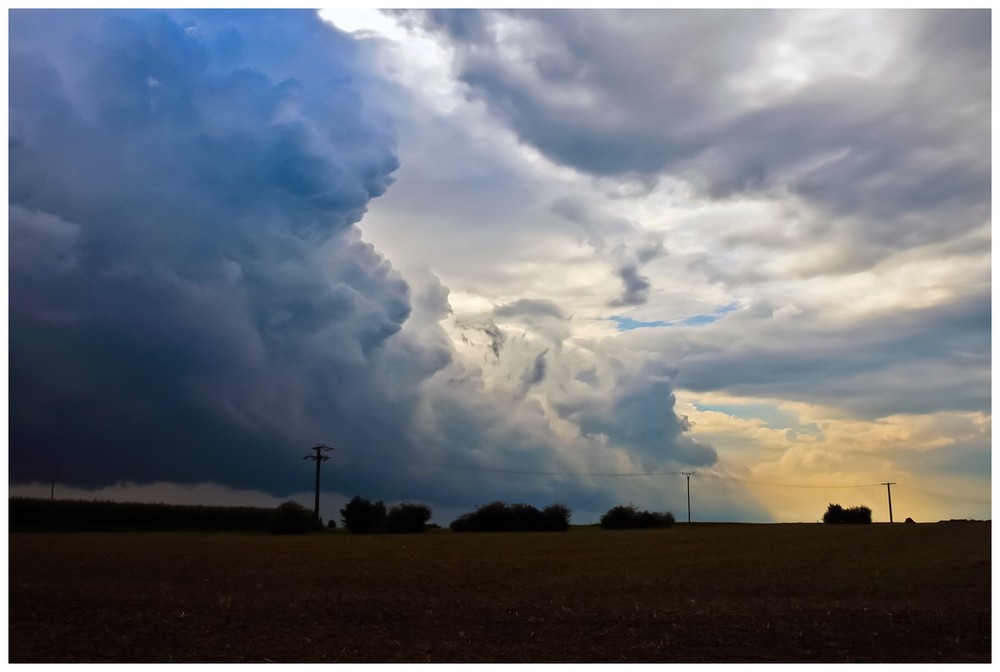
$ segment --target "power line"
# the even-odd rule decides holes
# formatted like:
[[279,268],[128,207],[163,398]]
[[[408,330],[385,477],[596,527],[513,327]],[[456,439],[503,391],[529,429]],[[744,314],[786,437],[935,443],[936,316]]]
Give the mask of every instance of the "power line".
[[[588,472],[519,470],[480,466],[464,465],[410,459],[367,453],[358,453],[340,449],[341,454],[347,457],[437,468],[467,471],[516,475],[539,476],[616,477],[642,477],[684,475],[688,480],[696,472],[672,471],[638,472]],[[754,481],[731,476],[722,475],[711,472],[704,472],[708,475],[717,479],[758,486],[815,489],[847,489],[885,486],[885,482],[877,483],[846,485],[841,484],[835,485],[800,484]]]
[[451,464],[408,459],[379,455],[354,453],[340,449],[343,455],[357,458],[439,468],[478,472],[499,473],[518,475],[557,476],[623,477],[680,475],[684,472],[601,472],[541,471],[517,470],[467,465]]
[[[688,477],[696,472],[673,471],[655,472],[604,472],[540,471],[518,470],[466,465],[460,465],[416,460],[365,453],[356,453],[340,450],[343,454],[358,458],[440,468],[444,468],[478,472],[501,473],[520,475],[561,476],[627,477],[648,476],[684,475]],[[770,483],[747,480],[729,476],[720,475],[708,472],[712,476],[721,480],[729,480],[747,484],[780,487],[816,488],[820,489],[841,488],[878,487],[885,483],[853,485],[807,485]]]
[[992,503],[990,500],[977,498],[963,497],[955,495],[925,490],[925,489],[911,487],[908,489],[914,492],[933,497],[970,503],[987,505]]
[[[684,475],[687,482],[687,494],[688,522],[691,522],[690,485],[690,477],[698,472],[691,471],[610,472],[550,471],[507,469],[503,468],[446,463],[351,451],[339,449],[342,455],[355,458],[443,469],[524,476],[581,477],[650,477]],[[705,470],[704,474],[711,478],[753,486],[826,490],[827,489],[852,489],[879,487],[886,486],[888,490],[896,482],[888,482],[853,484],[811,484],[781,483],[758,481],[720,474]],[[907,486],[907,490],[931,496],[980,504],[989,504],[988,500],[961,497],[943,493],[932,492]],[[329,458],[321,455],[317,448],[330,450],[325,446],[318,446],[312,449],[317,451],[315,456],[308,456],[304,459],[317,459],[317,496],[316,509],[318,512],[319,464]],[[890,522],[892,522],[891,488],[887,493],[889,498]]]
[[748,485],[754,485],[772,487],[807,488],[808,489],[827,489],[880,487],[886,484],[884,483],[845,485],[789,484],[791,483],[777,483],[754,481],[733,477],[714,474],[709,475],[721,480],[727,480],[742,483]]

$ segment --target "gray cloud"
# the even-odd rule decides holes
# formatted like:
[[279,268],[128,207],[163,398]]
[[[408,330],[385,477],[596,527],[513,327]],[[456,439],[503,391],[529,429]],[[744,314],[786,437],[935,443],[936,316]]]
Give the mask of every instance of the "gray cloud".
[[[740,323],[742,338],[673,344],[689,352],[679,358],[676,385],[696,391],[723,390],[739,395],[800,400],[842,408],[859,417],[876,418],[899,413],[931,413],[941,411],[989,411],[991,407],[990,360],[991,306],[989,295],[980,293],[943,305],[869,317],[825,329],[799,315],[794,324],[781,323],[766,316],[762,324]],[[782,334],[794,333],[794,338]]]
[[495,307],[492,314],[494,318],[505,323],[516,323],[526,328],[537,336],[545,339],[552,344],[555,350],[559,350],[563,341],[571,335],[571,316],[565,316],[561,308],[554,302],[544,299],[518,299],[518,300]]
[[656,355],[644,359],[638,372],[619,367],[613,369],[611,382],[600,387],[589,385],[564,391],[554,399],[554,404],[561,416],[578,424],[584,435],[594,437],[603,436],[615,444],[632,446],[640,464],[647,468],[662,468],[662,464],[680,464],[692,466],[710,466],[717,461],[717,453],[712,447],[694,442],[685,432],[690,428],[686,418],[677,415],[674,409],[673,381],[677,371]]
[[[826,19],[808,12],[651,10],[647,11],[457,11],[426,14],[426,24],[443,32],[455,48],[460,77],[518,136],[558,162],[592,174],[622,177],[670,175],[685,180],[713,199],[743,194],[797,194],[833,218],[851,218],[857,234],[876,249],[900,249],[942,240],[980,225],[990,217],[990,37],[988,12],[969,10],[848,14]],[[741,86],[759,77],[763,49],[790,32],[810,30],[810,46],[834,50],[858,37],[850,20],[881,21],[880,37],[889,55],[879,71],[869,76],[823,74],[790,90],[767,90],[755,104]],[[830,22],[818,28],[809,23]]]
[[[767,12],[662,11],[485,11],[473,20],[464,10],[428,14],[428,24],[442,28],[458,46],[469,48],[459,53],[462,78],[527,140],[555,159],[600,175],[659,171],[667,162],[696,154],[701,143],[684,139],[686,129],[677,128],[707,106],[713,91],[704,84],[745,61],[760,31],[771,30],[777,20]],[[500,45],[528,56],[529,70],[518,69],[501,54]],[[503,22],[516,22],[518,30],[499,33]],[[455,25],[477,24],[477,31],[455,30]],[[710,31],[716,39],[709,42],[703,38]]]
[[569,221],[578,225],[587,233],[587,243],[614,265],[614,273],[621,279],[622,289],[620,294],[606,303],[611,307],[644,305],[648,300],[651,286],[649,278],[640,274],[639,267],[666,253],[661,234],[641,231],[638,225],[620,217],[606,217],[592,211],[582,198],[563,197],[550,204],[550,211]]
[[543,299],[519,299],[515,301],[496,307],[493,312],[494,316],[501,317],[511,317],[515,316],[530,317],[551,317],[559,319],[563,319],[563,314],[559,307],[554,302]]
[[501,329],[491,320],[480,328],[490,341],[488,347],[496,359],[500,359],[500,355],[507,338],[506,333]]
[[616,269],[616,273],[622,281],[624,287],[621,296],[608,302],[610,307],[643,305],[648,299],[650,284],[648,278],[641,276],[635,264],[628,263]]
[[532,387],[542,382],[545,376],[547,367],[546,358],[549,349],[545,349],[537,355],[530,367],[524,371],[521,381],[522,385],[522,393],[526,393]]

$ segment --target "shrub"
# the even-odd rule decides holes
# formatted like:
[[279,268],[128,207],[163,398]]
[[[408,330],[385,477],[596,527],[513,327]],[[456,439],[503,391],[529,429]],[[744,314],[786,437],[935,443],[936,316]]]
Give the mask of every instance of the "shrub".
[[532,505],[517,503],[510,506],[512,529],[522,531],[540,531],[544,529],[544,517],[541,511]]
[[532,505],[520,503],[509,506],[500,500],[477,508],[472,512],[461,515],[450,524],[450,529],[457,532],[481,531],[563,531],[569,528],[570,509],[563,504],[554,504],[541,511]]
[[865,506],[857,506],[844,509],[840,504],[835,504],[831,503],[828,508],[823,517],[823,522],[827,524],[870,524],[872,521],[870,508]]
[[473,513],[471,522],[475,531],[513,531],[515,527],[515,514],[503,501],[496,501],[477,508]]
[[373,502],[359,496],[354,496],[344,508],[340,510],[343,526],[352,533],[375,533],[383,529],[387,516],[385,504],[381,501]]
[[472,525],[472,513],[466,513],[453,520],[449,525],[449,529],[455,532],[467,532],[474,531]]
[[608,510],[600,519],[601,527],[605,529],[626,529],[635,527],[635,521],[638,517],[638,513],[634,505],[625,506],[619,505]]
[[327,523],[327,527],[332,530],[336,528],[337,526],[336,521],[332,519],[329,519]]
[[299,503],[292,501],[286,501],[276,508],[271,521],[270,530],[273,534],[303,534],[314,525],[314,514]]
[[647,511],[640,511],[632,504],[625,506],[614,506],[600,518],[601,527],[605,529],[630,529],[666,527],[672,525],[676,520],[671,512],[660,513]]
[[568,529],[570,525],[571,512],[569,508],[562,504],[554,504],[547,507],[542,511],[543,517],[543,529],[547,531],[564,531]]
[[422,504],[404,503],[393,507],[388,512],[385,523],[385,531],[395,533],[423,532],[431,516],[431,508]]

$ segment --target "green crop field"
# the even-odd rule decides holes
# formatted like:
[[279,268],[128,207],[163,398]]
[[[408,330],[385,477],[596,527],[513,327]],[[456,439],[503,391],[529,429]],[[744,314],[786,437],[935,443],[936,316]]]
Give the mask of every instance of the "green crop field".
[[990,523],[951,522],[929,524],[821,525],[678,524],[669,529],[627,531],[575,528],[563,533],[454,533],[442,530],[412,535],[357,536],[342,532],[283,537],[252,533],[13,533],[9,535],[9,662],[457,662],[767,662],[987,662],[991,661]]

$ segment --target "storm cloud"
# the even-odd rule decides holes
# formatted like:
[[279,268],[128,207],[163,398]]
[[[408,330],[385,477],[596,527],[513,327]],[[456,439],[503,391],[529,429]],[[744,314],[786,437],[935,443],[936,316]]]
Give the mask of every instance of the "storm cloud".
[[[101,11],[65,12],[14,10],[10,22],[10,477],[13,484],[57,478],[68,485],[95,488],[121,483],[211,483],[280,495],[304,490],[302,452],[317,441],[332,443],[351,468],[337,469],[323,482],[340,492],[472,506],[479,496],[535,498],[544,490],[603,504],[614,496],[603,486],[573,487],[572,477],[511,486],[502,469],[565,472],[566,439],[553,433],[545,410],[523,393],[546,382],[553,354],[545,347],[517,372],[518,395],[485,384],[482,371],[462,363],[441,324],[452,312],[448,291],[433,274],[407,280],[363,237],[358,227],[372,200],[385,194],[399,165],[393,116],[383,105],[389,90],[352,39],[305,11]],[[564,322],[554,302],[524,299],[497,308],[498,317]],[[425,466],[434,461],[500,472],[441,488],[448,474]],[[496,366],[506,366],[506,332],[487,317],[480,329]],[[672,433],[661,431],[661,458],[672,460]],[[631,450],[628,435],[605,450]]]
[[[290,489],[289,449],[327,433],[321,418],[361,383],[377,351],[399,330],[411,312],[408,286],[353,228],[371,199],[385,192],[397,163],[392,129],[378,110],[368,110],[352,80],[361,79],[350,40],[319,23],[311,13],[13,12],[11,17],[10,282],[11,382],[11,477],[16,480],[46,478],[54,467],[64,479],[91,486],[121,479],[222,480],[236,486],[261,486],[262,474],[271,474],[270,489]],[[65,34],[66,40],[52,49],[46,32]]]
[[9,25],[9,465],[12,490],[57,480],[70,492],[195,493],[272,502],[312,488],[308,447],[322,441],[336,447],[324,471],[324,517],[350,496],[427,502],[440,523],[485,501],[564,502],[587,523],[616,503],[677,512],[686,503],[683,471],[697,471],[697,517],[706,520],[815,520],[815,489],[784,495],[749,484],[899,483],[900,507],[918,506],[913,517],[982,515],[913,494],[946,466],[957,488],[988,491],[990,378],[990,32],[988,11],[445,10],[392,12],[331,10],[314,11],[11,11]]
[[937,240],[979,225],[989,215],[990,185],[989,132],[990,24],[988,11],[907,11],[824,13],[804,11],[664,10],[451,10],[422,14],[424,25],[442,32],[455,49],[459,76],[520,138],[557,162],[597,176],[683,179],[713,200],[789,191],[822,210],[825,218],[851,218],[859,236],[877,248],[900,249]]

